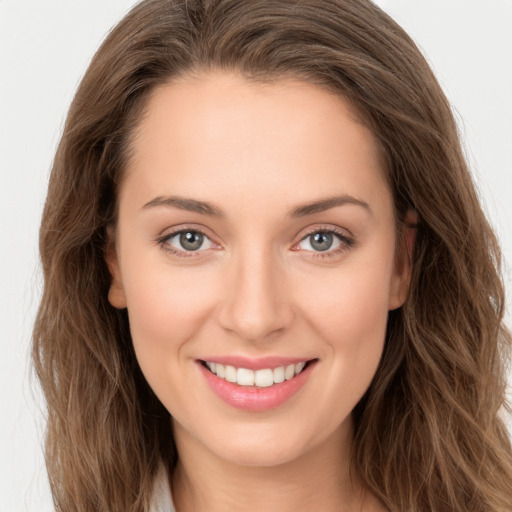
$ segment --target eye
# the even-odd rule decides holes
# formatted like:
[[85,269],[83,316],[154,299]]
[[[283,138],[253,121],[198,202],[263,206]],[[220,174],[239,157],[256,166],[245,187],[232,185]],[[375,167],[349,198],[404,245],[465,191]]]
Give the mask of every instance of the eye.
[[200,231],[195,229],[183,229],[166,235],[157,241],[167,251],[178,256],[192,256],[189,253],[199,252],[216,247],[207,235]]
[[300,246],[302,243],[302,249],[311,250],[322,252],[326,251],[330,249],[335,248],[340,245],[341,242],[335,238],[334,234],[330,232],[326,232],[322,231],[309,235],[302,240]]
[[353,246],[354,244],[354,240],[345,234],[332,228],[321,228],[310,232],[297,244],[296,249],[316,253],[315,256],[322,257],[328,257],[339,253]]

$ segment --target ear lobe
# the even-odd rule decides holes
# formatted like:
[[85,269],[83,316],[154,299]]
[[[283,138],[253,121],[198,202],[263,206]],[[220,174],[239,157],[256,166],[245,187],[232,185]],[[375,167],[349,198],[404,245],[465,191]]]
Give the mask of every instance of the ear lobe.
[[105,253],[105,260],[111,276],[111,281],[108,296],[108,300],[112,306],[118,309],[123,309],[127,307],[126,299],[120,271],[119,260],[116,249],[115,242],[114,231],[109,227],[107,231],[108,240]]
[[395,260],[395,268],[390,287],[389,306],[389,310],[393,310],[399,308],[405,303],[409,290],[412,272],[412,260],[418,220],[418,216],[415,211],[409,210],[406,215],[401,228]]

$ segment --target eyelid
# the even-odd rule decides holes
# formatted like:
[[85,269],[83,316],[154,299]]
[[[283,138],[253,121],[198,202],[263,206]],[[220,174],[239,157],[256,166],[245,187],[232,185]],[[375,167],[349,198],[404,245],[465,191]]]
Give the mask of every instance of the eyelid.
[[298,241],[293,245],[296,245],[312,234],[320,233],[322,232],[335,234],[343,240],[350,241],[354,242],[354,237],[351,232],[346,229],[343,229],[336,226],[330,225],[314,225],[303,230]]
[[211,248],[193,251],[181,250],[166,243],[176,236],[184,232],[193,232],[201,234],[213,244],[214,248],[220,248],[219,244],[213,240],[213,237],[209,234],[209,230],[201,226],[190,224],[185,224],[164,230],[156,239],[155,242],[164,250],[179,257],[197,257]]
[[[297,248],[298,245],[310,236],[317,233],[330,233],[337,237],[340,242],[340,246],[334,249],[330,249],[325,251],[303,250],[304,252],[309,253],[311,257],[322,258],[332,257],[353,247],[356,242],[352,234],[347,230],[331,225],[314,225],[303,231],[298,241],[292,246],[291,250],[298,252],[302,250]],[[218,243],[214,241],[207,228],[191,224],[188,224],[166,229],[159,235],[155,241],[164,250],[179,257],[198,257],[212,248],[193,251],[180,250],[170,245],[166,245],[166,242],[181,233],[189,231],[199,233],[209,240],[217,249],[221,247]]]
[[[333,257],[351,249],[356,243],[354,236],[347,230],[331,225],[316,225],[308,228],[301,235],[299,241],[294,244],[292,250],[297,252],[302,251],[309,253],[307,257],[320,258],[326,258]],[[310,236],[317,233],[328,233],[332,234],[339,239],[340,245],[336,248],[323,251],[306,250],[298,248],[299,244],[305,240]]]

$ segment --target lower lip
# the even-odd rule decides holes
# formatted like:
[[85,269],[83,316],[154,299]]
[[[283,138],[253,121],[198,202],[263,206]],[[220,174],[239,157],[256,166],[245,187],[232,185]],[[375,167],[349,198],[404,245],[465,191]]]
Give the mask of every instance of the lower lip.
[[226,403],[238,409],[256,412],[266,411],[277,407],[285,403],[303,387],[317,362],[312,360],[302,372],[291,379],[278,384],[263,388],[251,386],[240,386],[218,377],[210,371],[199,361],[198,365],[209,386],[215,393],[220,398]]

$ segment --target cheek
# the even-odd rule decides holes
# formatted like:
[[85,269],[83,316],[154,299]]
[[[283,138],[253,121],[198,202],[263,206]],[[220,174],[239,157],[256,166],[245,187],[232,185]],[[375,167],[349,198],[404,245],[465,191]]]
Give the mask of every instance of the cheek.
[[[207,319],[215,298],[216,287],[212,282],[211,276],[206,272],[197,272],[180,269],[164,263],[155,261],[143,264],[135,258],[124,269],[125,276],[129,274],[130,278],[125,280],[127,284],[125,291],[127,299],[130,328],[135,349],[141,367],[155,363],[159,364],[165,360],[169,365],[179,363],[175,356],[187,342],[191,340]],[[137,271],[138,267],[143,271]]]
[[385,341],[388,313],[390,281],[393,266],[391,258],[386,261],[375,259],[368,261],[359,260],[353,265],[341,266],[328,276],[318,275],[315,282],[318,293],[311,297],[311,287],[304,287],[300,292],[303,297],[310,297],[303,300],[303,317],[307,320],[309,327],[323,342],[327,358],[333,362],[329,376],[333,386],[345,390],[345,397],[352,397],[350,407],[354,406],[364,393],[372,380],[380,360]]
[[356,264],[337,269],[330,273],[323,276],[319,275],[315,282],[315,289],[319,291],[312,297],[311,292],[312,286],[304,287],[301,293],[303,297],[310,297],[303,301],[304,307],[304,314],[315,327],[322,337],[336,344],[362,344],[367,337],[383,336],[388,316],[390,282],[391,276],[391,264],[384,262],[375,262],[371,265],[358,262]]

